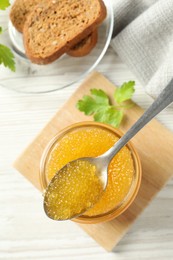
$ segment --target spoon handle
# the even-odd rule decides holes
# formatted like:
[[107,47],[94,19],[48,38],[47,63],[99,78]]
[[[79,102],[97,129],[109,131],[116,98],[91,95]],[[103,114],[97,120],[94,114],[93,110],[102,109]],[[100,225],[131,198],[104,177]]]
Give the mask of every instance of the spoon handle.
[[104,156],[109,162],[113,157],[122,147],[126,145],[128,141],[134,137],[144,126],[148,123],[158,114],[163,110],[169,105],[173,102],[173,78],[164,90],[163,90],[159,96],[153,103],[131,128],[127,131],[125,135],[120,138],[118,142],[109,150],[105,154]]

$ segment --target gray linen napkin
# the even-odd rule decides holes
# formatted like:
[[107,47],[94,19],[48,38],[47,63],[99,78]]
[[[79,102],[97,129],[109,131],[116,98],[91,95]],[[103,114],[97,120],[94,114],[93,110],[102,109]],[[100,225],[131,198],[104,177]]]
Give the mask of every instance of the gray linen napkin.
[[112,46],[119,56],[129,67],[133,73],[134,73],[145,88],[147,93],[155,99],[161,91],[169,82],[173,77],[173,0],[112,0],[114,10],[115,18],[114,34],[113,35]]

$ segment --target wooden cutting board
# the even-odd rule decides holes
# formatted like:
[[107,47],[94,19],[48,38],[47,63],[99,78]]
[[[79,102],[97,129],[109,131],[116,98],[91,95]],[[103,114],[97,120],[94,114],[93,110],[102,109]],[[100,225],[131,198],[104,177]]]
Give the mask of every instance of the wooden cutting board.
[[[119,217],[109,222],[100,224],[80,224],[81,228],[87,232],[92,237],[102,246],[109,251],[112,251],[128,230],[140,214],[147,206],[151,202],[154,197],[162,188],[166,184],[173,174],[173,134],[156,120],[152,120],[136,137],[133,138],[132,142],[136,148],[141,159],[143,171],[142,184],[136,199],[130,207]],[[77,122],[92,120],[92,118],[87,117],[77,110],[75,107],[76,102],[85,94],[89,94],[91,88],[100,88],[104,90],[112,97],[116,87],[102,75],[96,72],[94,72],[76,91],[63,107],[59,110],[51,120],[39,134],[14,163],[14,167],[28,179],[37,188],[41,190],[39,178],[39,166],[41,157],[44,149],[52,137],[60,130],[67,126]],[[144,111],[138,106],[134,105],[131,109],[127,111],[125,117],[121,126],[121,130],[124,132],[141,116]]]

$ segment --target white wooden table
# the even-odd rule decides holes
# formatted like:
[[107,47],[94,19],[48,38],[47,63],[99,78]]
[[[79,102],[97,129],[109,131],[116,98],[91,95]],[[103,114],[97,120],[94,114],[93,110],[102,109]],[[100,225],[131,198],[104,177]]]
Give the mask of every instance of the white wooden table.
[[[44,215],[42,207],[42,197],[38,191],[12,167],[12,163],[19,154],[70,96],[74,91],[78,84],[50,94],[33,95],[16,93],[0,87],[0,196],[0,260],[36,260],[40,259],[51,260],[55,259],[62,260],[100,259],[111,260],[147,260],[153,259],[162,260],[173,259],[173,180],[166,186],[135,224],[129,232],[116,248],[116,252],[112,253],[108,253],[98,245],[73,222],[62,222],[60,223],[51,221]],[[140,84],[134,76],[115,54],[113,50],[109,48],[108,52],[97,69],[104,74],[117,85],[129,80],[136,80],[136,91],[134,99],[137,103],[145,109],[151,104],[152,99],[146,95]],[[173,109],[169,108],[157,117],[158,119],[169,128],[173,131]],[[0,24],[4,16],[0,13]],[[0,66],[0,81],[2,76]]]

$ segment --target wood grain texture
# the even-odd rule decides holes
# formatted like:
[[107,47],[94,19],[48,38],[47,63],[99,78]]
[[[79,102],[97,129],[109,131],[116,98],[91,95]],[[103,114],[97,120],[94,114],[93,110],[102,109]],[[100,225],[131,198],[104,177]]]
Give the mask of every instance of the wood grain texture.
[[[154,120],[147,126],[132,140],[141,158],[143,170],[143,175],[142,184],[138,195],[135,201],[126,212],[116,219],[106,223],[91,225],[79,225],[90,235],[100,244],[109,251],[113,250],[115,246],[124,235],[132,224],[153,198],[169,180],[173,173],[173,163],[172,159],[173,153],[173,134],[156,120]],[[100,85],[111,97],[115,89],[114,85],[111,83],[99,73],[94,73],[85,81],[56,115],[52,119],[31,144],[17,160],[15,163],[15,168],[19,171],[39,189],[41,190],[39,178],[39,165],[42,154],[45,147],[51,138],[61,129],[75,122],[85,121],[89,119],[86,117],[75,108],[76,101],[89,92],[89,88],[100,88]],[[139,106],[135,105],[132,109],[128,110],[121,128],[124,132],[139,118],[143,111]]]
[[[82,229],[72,221],[62,223],[52,222],[43,214],[41,193],[29,182],[11,166],[14,160],[43,127],[48,121],[62,106],[74,92],[79,84],[78,83],[59,91],[48,94],[40,95],[36,95],[20,94],[0,87],[0,94],[1,98],[0,107],[0,162],[0,181],[1,185],[0,192],[0,259],[3,260],[64,260],[93,260],[97,259],[104,260],[173,260],[173,179],[170,180],[166,186],[149,205],[116,247],[114,253],[108,253],[98,244]],[[137,78],[132,74],[110,47],[103,60],[97,68],[101,72],[105,74],[112,82],[119,86],[125,81],[136,80],[136,90],[133,98],[144,110],[151,104],[152,100],[145,92]],[[160,122],[173,131],[172,108],[168,108],[159,115],[157,117]],[[0,80],[2,74],[8,76],[9,71],[1,66]],[[1,13],[0,15],[0,22],[5,29],[7,23],[3,23]],[[44,82],[45,78],[40,80]]]
[[[19,154],[43,127],[48,121],[62,106],[74,92],[79,84],[78,83],[66,88],[49,94],[39,95],[20,94],[0,87],[0,181],[1,185],[0,192],[0,260],[94,260],[96,259],[105,260],[173,260],[173,178],[168,183],[146,209],[116,247],[115,252],[108,253],[77,225],[71,221],[62,223],[52,222],[43,214],[41,193],[37,189],[12,167],[12,163]],[[152,103],[152,99],[146,94],[143,87],[136,77],[120,59],[110,46],[107,52],[97,69],[105,75],[118,86],[126,81],[135,80],[136,84],[133,100],[145,110]],[[173,131],[173,108],[168,108],[156,117],[166,127]],[[2,11],[0,14],[0,24],[3,28],[7,28],[8,20],[7,12]],[[0,64],[0,80],[5,77],[8,77],[11,72]],[[44,78],[39,81],[44,84],[45,79],[49,82],[49,77]],[[8,33],[1,35],[0,41],[3,42],[3,36],[7,37]],[[14,76],[13,86],[15,83],[16,72]],[[4,43],[8,42],[4,38]]]

